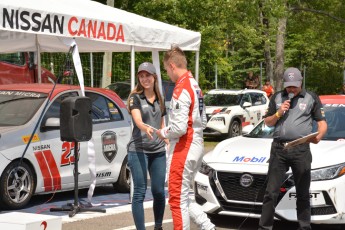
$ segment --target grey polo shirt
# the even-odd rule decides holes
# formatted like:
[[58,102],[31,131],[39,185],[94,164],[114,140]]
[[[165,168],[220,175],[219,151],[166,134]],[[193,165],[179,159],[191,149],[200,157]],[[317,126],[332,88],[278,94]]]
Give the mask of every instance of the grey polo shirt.
[[[318,96],[314,93],[303,89],[296,97],[292,98],[290,108],[276,123],[273,138],[278,139],[282,141],[291,141],[309,134],[312,132],[312,120],[318,121],[325,120],[325,116],[321,102]],[[265,117],[275,114],[285,100],[288,100],[288,94],[286,90],[278,92],[274,94],[270,100],[268,111]]]
[[[165,111],[161,112],[158,99],[153,102],[153,104],[148,101],[144,93],[140,94],[132,94],[129,101],[129,106],[130,110],[135,109],[139,109],[142,117],[143,122],[152,126],[155,128],[160,129],[161,127],[161,118],[165,115]],[[165,142],[159,138],[154,132],[153,135],[153,140],[149,139],[146,133],[140,130],[137,126],[133,120],[133,129],[132,136],[127,146],[127,150],[136,152],[153,153],[161,152],[165,151]]]

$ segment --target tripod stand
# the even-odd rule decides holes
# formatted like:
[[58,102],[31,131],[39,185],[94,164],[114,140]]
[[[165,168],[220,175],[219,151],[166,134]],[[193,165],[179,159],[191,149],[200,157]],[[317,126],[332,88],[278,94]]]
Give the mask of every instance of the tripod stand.
[[73,143],[75,144],[74,151],[75,162],[74,163],[74,204],[68,203],[60,208],[51,208],[50,210],[51,212],[58,211],[70,211],[69,213],[69,217],[72,217],[76,215],[77,213],[82,212],[88,212],[86,211],[95,212],[100,212],[104,213],[107,211],[104,209],[100,209],[88,208],[80,207],[78,195],[78,163],[79,159],[78,152],[78,142],[76,141]]

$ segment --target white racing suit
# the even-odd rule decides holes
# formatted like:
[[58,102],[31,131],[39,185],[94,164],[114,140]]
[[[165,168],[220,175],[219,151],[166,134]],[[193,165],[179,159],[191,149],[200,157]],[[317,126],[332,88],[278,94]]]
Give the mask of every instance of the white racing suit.
[[203,229],[209,230],[215,227],[210,221],[207,216],[195,202],[189,199],[189,192],[195,176],[201,165],[204,148],[203,137],[203,129],[207,123],[202,92],[197,83],[190,72],[187,72],[177,80],[173,93],[173,97],[170,103],[170,109],[168,126],[161,130],[162,135],[170,141],[168,160],[167,164],[168,178],[169,203],[172,214],[174,230],[186,229],[190,229],[190,218]]

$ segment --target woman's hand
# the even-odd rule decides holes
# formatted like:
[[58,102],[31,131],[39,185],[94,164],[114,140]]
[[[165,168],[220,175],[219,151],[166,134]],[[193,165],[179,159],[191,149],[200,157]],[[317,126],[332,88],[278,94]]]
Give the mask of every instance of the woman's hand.
[[153,135],[154,131],[151,127],[147,127],[145,131],[145,132],[150,139],[152,140],[153,139]]

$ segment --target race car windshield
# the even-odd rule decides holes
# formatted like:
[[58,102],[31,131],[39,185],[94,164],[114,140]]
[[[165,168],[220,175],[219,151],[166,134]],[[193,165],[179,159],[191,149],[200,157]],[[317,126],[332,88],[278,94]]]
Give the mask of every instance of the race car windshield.
[[274,129],[274,127],[270,127],[265,124],[262,120],[251,132],[245,135],[246,137],[255,138],[272,138]]
[[[326,135],[323,138],[323,140],[332,140],[334,141],[338,140],[345,139],[345,107],[338,105],[323,105],[324,107],[325,114],[327,125],[328,126]],[[269,126],[265,125],[262,120],[251,132],[245,135],[246,137],[257,138],[272,138],[274,128]],[[314,120],[313,125],[312,132],[317,132],[317,124]]]
[[[344,123],[345,117],[345,109],[344,105],[340,104],[334,104],[330,105],[326,104],[327,105],[323,105],[324,110],[327,124],[327,132],[325,136],[322,138],[325,140],[334,140],[345,139],[345,121]],[[316,122],[313,122],[313,132],[317,130],[317,126]]]
[[205,101],[205,105],[208,106],[230,106],[239,105],[241,100],[241,95],[220,94],[207,94],[204,99]]
[[0,91],[0,126],[17,126],[22,125],[26,123],[30,120],[40,107],[44,101],[47,97],[47,94],[44,94],[32,92],[12,91]]

